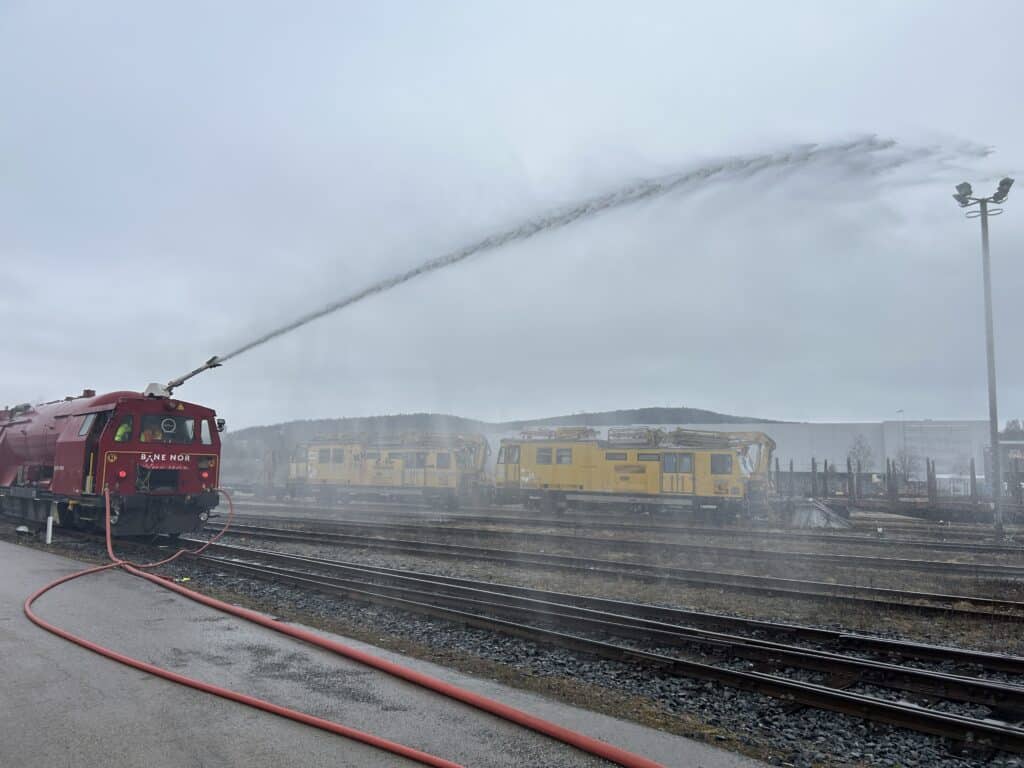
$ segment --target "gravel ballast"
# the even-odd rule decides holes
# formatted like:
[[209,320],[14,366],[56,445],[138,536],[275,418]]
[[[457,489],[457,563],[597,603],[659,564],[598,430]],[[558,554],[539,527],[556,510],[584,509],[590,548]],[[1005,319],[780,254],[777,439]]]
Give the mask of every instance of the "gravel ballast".
[[[832,765],[964,767],[983,763],[981,754],[955,755],[944,740],[819,710],[796,708],[766,697],[729,688],[716,683],[658,674],[626,663],[609,661],[392,609],[248,579],[192,561],[177,562],[160,570],[174,579],[190,578],[186,585],[291,620],[345,634],[409,654],[562,698],[574,703],[705,740],[765,759],[770,764],[800,766]],[[481,578],[471,564],[437,560],[430,569],[425,558],[392,557],[334,548],[300,547],[304,554]],[[86,559],[106,559],[99,544],[75,543],[63,548]],[[998,754],[987,763],[998,768],[1013,768],[1024,764],[1018,756]],[[870,694],[899,699],[892,691],[870,690]],[[294,551],[295,545],[266,547]]]

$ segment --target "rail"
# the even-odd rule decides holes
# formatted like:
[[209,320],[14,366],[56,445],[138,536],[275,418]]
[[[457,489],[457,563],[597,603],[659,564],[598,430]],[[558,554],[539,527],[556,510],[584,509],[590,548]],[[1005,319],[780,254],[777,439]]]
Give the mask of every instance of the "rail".
[[[668,674],[709,680],[802,704],[875,720],[972,743],[1018,752],[1024,751],[1024,731],[1008,724],[939,712],[904,702],[894,702],[817,683],[798,681],[765,672],[744,672],[587,636],[596,635],[644,642],[657,646],[702,648],[775,668],[794,667],[834,675],[844,686],[855,680],[897,690],[985,705],[999,713],[1018,716],[1024,703],[1024,687],[869,660],[772,642],[707,631],[579,605],[572,596],[493,584],[245,548],[217,545],[223,556],[204,556],[211,565],[259,578],[411,611],[645,667]],[[1001,662],[1021,672],[1024,658],[1003,657]],[[915,654],[914,644],[903,644],[909,656]],[[936,646],[920,646],[923,652],[936,653]],[[952,658],[961,660],[958,649],[948,649]],[[289,564],[291,568],[274,567],[271,562]]]
[[1024,603],[993,598],[910,591],[767,576],[760,576],[652,565],[644,563],[508,550],[402,539],[388,539],[339,533],[297,531],[253,526],[236,525],[230,534],[236,536],[255,536],[268,540],[337,545],[454,559],[470,559],[500,563],[504,565],[539,567],[559,570],[582,571],[592,574],[694,585],[805,599],[821,599],[937,615],[955,615],[999,621],[1024,621]]

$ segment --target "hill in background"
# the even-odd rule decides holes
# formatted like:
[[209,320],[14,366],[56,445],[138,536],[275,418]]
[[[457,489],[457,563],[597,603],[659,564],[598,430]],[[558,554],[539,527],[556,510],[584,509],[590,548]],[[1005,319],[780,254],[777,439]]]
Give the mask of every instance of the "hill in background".
[[445,414],[423,413],[294,421],[273,425],[246,428],[223,436],[222,480],[225,484],[266,483],[270,474],[274,483],[283,483],[287,475],[288,461],[297,446],[318,438],[329,438],[344,434],[363,433],[391,436],[411,431],[426,432],[474,432],[492,434],[513,432],[531,427],[558,426],[615,426],[699,423],[714,424],[762,422],[770,420],[724,414],[700,409],[680,407],[654,407],[583,413],[534,419],[502,422],[488,422]]

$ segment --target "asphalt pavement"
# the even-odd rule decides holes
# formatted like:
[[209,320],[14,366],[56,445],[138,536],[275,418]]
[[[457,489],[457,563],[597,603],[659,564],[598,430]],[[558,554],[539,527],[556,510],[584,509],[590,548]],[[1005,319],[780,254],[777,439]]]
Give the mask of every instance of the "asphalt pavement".
[[[44,767],[83,766],[171,768],[194,766],[404,768],[416,763],[331,734],[178,685],[119,664],[67,642],[31,624],[21,611],[24,598],[44,583],[85,566],[81,563],[24,546],[0,543],[0,766]],[[376,734],[469,766],[484,768],[595,768],[610,764],[550,739],[359,664],[206,607],[122,572],[109,571],[65,584],[36,602],[37,614],[75,633],[154,664]],[[599,714],[343,638],[336,638],[661,762],[668,767],[745,768],[763,764],[700,743]]]

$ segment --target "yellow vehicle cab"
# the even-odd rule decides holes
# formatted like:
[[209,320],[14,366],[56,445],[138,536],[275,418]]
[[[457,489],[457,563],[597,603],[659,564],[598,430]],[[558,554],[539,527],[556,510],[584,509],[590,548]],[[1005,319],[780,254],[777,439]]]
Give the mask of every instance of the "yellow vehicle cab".
[[479,501],[491,485],[487,475],[488,443],[482,435],[408,433],[395,437],[385,438],[369,435],[355,435],[315,441],[299,447],[289,466],[289,490],[294,495],[313,494],[326,503],[341,498],[377,496],[410,498],[418,497],[434,503],[456,506],[460,503]]
[[587,427],[524,431],[519,439],[502,439],[495,474],[495,495],[500,502],[536,505],[549,509],[603,504],[648,511],[666,509],[741,512],[766,499],[770,480],[770,462],[776,444],[766,434],[754,432],[746,433],[709,432],[678,429],[670,432],[645,428],[609,428],[606,440],[599,439],[598,432]]

